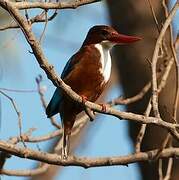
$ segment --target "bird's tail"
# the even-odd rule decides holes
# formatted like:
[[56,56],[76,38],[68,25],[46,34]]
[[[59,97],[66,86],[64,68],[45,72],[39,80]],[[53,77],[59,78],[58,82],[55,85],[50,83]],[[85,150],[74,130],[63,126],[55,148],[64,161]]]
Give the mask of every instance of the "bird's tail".
[[63,159],[67,159],[69,152],[69,148],[70,144],[69,143],[69,139],[70,135],[65,134],[65,132],[63,129],[63,136],[62,149],[62,157]]
[[67,117],[63,119],[63,135],[62,139],[63,137],[62,142],[63,140],[62,145],[62,157],[63,159],[67,159],[68,155],[69,155],[70,143],[70,136],[72,131],[73,125],[75,121],[76,117],[76,115],[72,115],[72,114],[68,116],[68,119]]

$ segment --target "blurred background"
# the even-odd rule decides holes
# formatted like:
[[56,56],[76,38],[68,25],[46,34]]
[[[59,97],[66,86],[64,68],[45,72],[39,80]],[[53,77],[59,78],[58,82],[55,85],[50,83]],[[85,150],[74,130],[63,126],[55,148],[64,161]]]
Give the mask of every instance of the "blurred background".
[[[105,24],[113,26],[122,33],[132,35],[137,35],[142,37],[144,41],[128,46],[118,47],[112,52],[113,62],[111,81],[101,100],[106,101],[111,100],[121,95],[128,97],[136,94],[150,79],[150,68],[146,59],[151,58],[156,39],[158,35],[157,31],[147,0],[140,0],[136,1],[128,0],[124,1],[120,0],[109,0],[88,5],[72,10],[59,10],[56,18],[52,21],[48,23],[42,43],[43,50],[50,63],[54,65],[60,75],[67,61],[80,47],[89,29],[93,26],[99,24]],[[7,94],[13,98],[22,114],[22,129],[24,133],[30,128],[36,128],[32,136],[44,135],[54,130],[54,128],[46,117],[37,92],[37,87],[35,79],[40,73],[43,78],[42,84],[45,91],[45,97],[47,102],[50,100],[55,88],[38,65],[27,43],[23,35],[19,29],[0,31],[0,88],[32,90],[31,92],[14,92],[6,91]],[[80,140],[75,147],[73,154],[81,156],[97,157],[120,155],[125,155],[135,152],[133,147],[138,130],[138,126],[134,123],[130,124],[126,121],[120,121],[116,118],[108,116],[98,115],[96,120],[87,124],[79,136],[76,141]],[[106,180],[119,178],[123,180],[158,179],[155,162],[150,163],[132,164],[128,166],[120,166],[96,168],[85,169],[78,167],[61,167],[53,166],[53,171],[48,172],[44,175],[30,178],[24,177],[17,177],[1,176],[2,180],[48,179],[63,180],[70,179],[77,180],[81,179],[90,180],[101,179]],[[10,102],[3,96],[0,97],[1,109],[1,126],[0,135],[1,139],[6,140],[19,134],[18,119],[16,114]],[[6,161],[4,169],[27,169],[36,167],[36,162],[13,157]],[[152,132],[162,132],[154,127],[150,127],[146,136],[143,149],[146,150],[156,147],[163,137]],[[144,99],[138,103],[133,104],[127,107],[121,106],[115,107],[121,110],[125,110],[140,113],[144,112],[149,95],[146,95]],[[54,144],[54,140],[36,144],[31,143],[27,146],[35,149],[47,150]],[[160,23],[164,20],[163,10],[159,1],[151,0]],[[45,25],[39,23],[33,25],[33,31],[39,39]],[[0,26],[12,21],[2,9],[0,12]],[[179,30],[179,11],[173,23],[175,37]],[[30,16],[37,14],[42,11],[28,11]],[[175,1],[168,1],[169,9]],[[172,179],[179,179],[176,171]],[[58,114],[56,117],[59,123],[60,121]],[[53,11],[49,11],[49,15],[53,13]],[[171,91],[171,85],[167,86]],[[75,138],[73,140],[75,144]]]

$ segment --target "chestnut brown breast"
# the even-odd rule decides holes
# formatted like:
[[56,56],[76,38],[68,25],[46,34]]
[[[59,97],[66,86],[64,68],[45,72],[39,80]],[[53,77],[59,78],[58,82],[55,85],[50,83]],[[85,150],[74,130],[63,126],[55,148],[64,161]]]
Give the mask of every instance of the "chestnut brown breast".
[[102,92],[105,86],[104,78],[100,70],[102,67],[102,65],[100,61],[101,56],[99,51],[93,46],[95,45],[92,45],[81,48],[78,52],[78,53],[73,56],[74,61],[76,60],[74,67],[70,73],[65,77],[64,82],[70,86],[74,91],[80,95],[86,96],[87,97],[89,101],[96,101]]

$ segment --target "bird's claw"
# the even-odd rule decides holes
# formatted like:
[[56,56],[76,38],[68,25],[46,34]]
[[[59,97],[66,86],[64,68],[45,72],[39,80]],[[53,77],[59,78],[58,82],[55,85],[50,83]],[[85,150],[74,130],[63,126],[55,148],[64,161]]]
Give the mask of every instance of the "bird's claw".
[[107,105],[105,104],[101,104],[103,103],[99,104],[100,105],[102,109],[101,108],[102,112],[106,112],[107,110]]
[[81,96],[82,100],[82,104],[85,104],[87,100],[88,100],[86,96],[82,95]]

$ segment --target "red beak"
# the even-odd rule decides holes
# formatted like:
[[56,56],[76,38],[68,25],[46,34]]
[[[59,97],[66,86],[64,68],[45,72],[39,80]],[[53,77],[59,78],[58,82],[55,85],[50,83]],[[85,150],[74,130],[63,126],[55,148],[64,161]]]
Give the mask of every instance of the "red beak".
[[124,44],[131,43],[141,40],[142,38],[134,36],[130,36],[117,33],[116,33],[114,34],[113,34],[111,38],[109,40],[115,43],[120,44]]

